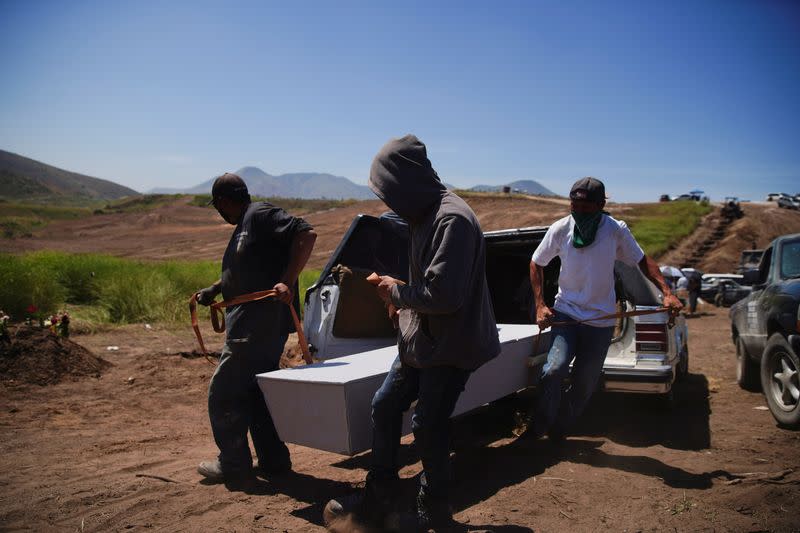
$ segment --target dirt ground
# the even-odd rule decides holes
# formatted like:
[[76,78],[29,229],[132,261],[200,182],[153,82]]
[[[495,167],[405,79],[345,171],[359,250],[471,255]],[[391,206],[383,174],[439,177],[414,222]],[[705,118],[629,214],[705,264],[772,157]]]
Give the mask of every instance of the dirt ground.
[[[777,428],[761,394],[742,391],[736,384],[727,310],[704,306],[700,317],[689,319],[690,376],[676,388],[676,401],[671,411],[655,397],[598,393],[574,434],[558,449],[543,441],[529,445],[514,439],[515,413],[530,405],[530,393],[496,403],[459,418],[454,425],[455,517],[462,531],[800,531],[800,432]],[[47,387],[3,380],[0,390],[0,530],[67,531],[322,531],[322,507],[328,498],[351,491],[363,479],[370,460],[369,451],[351,458],[290,444],[295,472],[281,478],[261,479],[241,487],[204,484],[195,465],[216,455],[207,419],[206,390],[213,367],[203,358],[181,356],[195,348],[190,327],[173,332],[157,326],[134,325],[72,338],[114,365],[97,377],[75,377]],[[401,473],[410,494],[421,467],[410,436],[403,440]],[[220,347],[221,338],[205,332],[212,349]]]

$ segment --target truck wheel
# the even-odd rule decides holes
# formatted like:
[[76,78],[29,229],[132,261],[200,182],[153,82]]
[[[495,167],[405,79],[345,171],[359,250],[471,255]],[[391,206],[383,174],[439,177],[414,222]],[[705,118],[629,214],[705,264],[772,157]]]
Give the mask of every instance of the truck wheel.
[[676,381],[681,381],[685,380],[688,374],[689,370],[689,357],[688,346],[684,346],[680,353],[678,364],[676,366]]
[[758,366],[749,358],[744,343],[741,338],[737,338],[736,343],[736,356],[737,360],[736,371],[736,376],[737,382],[742,389],[755,392],[759,390],[760,378]]
[[798,372],[800,368],[800,360],[786,340],[780,333],[775,333],[769,339],[765,348],[761,364],[761,383],[770,410],[773,416],[780,425],[795,428],[800,427],[800,376]]

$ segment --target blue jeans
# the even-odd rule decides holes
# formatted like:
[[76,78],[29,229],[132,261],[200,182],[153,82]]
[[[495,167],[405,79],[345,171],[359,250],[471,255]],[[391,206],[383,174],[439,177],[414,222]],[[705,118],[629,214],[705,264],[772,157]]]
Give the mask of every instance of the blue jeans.
[[218,366],[210,381],[208,396],[208,409],[213,436],[220,451],[218,456],[223,472],[239,472],[249,470],[252,466],[252,458],[247,437],[249,430],[260,466],[281,465],[289,460],[289,450],[279,438],[256,378],[256,374],[278,369],[280,359],[287,337],[286,333],[267,339],[242,343],[225,343]]
[[398,356],[394,362],[380,389],[375,394],[372,401],[373,439],[372,462],[369,479],[376,481],[398,479],[398,456],[402,427],[403,413],[417,400],[412,419],[412,428],[423,467],[421,482],[427,493],[434,497],[446,497],[449,489],[450,475],[449,455],[450,417],[471,373],[467,370],[446,366],[419,369],[404,365]]
[[[585,324],[553,326],[551,336],[552,343],[543,369],[539,386],[539,398],[534,423],[534,430],[539,436],[551,429],[563,433],[568,432],[576,419],[583,411],[597,386],[598,381],[613,333],[614,327],[595,327]],[[570,386],[562,399],[562,383],[569,373],[569,365],[574,357]],[[554,322],[573,321],[571,317],[556,310]]]

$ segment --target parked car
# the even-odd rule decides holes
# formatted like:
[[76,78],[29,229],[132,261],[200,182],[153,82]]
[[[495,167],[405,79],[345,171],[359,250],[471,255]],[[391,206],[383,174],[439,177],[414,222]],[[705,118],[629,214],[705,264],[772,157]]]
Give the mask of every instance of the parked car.
[[675,198],[676,201],[700,201],[700,197],[696,195],[688,194],[682,194]]
[[666,194],[662,194],[659,198],[659,202],[667,202],[671,201],[671,199],[670,195]]
[[[735,301],[744,297],[750,292],[750,287],[746,287],[742,286],[743,276],[739,274],[719,273],[702,274],[701,281],[701,298],[706,301],[716,303],[716,299],[723,282],[731,281],[735,284],[727,287],[728,289],[741,288],[744,293],[738,298]],[[729,299],[733,297],[733,295],[729,295]],[[729,305],[734,302],[730,302],[726,305]]]
[[742,299],[746,297],[752,292],[752,288],[748,286],[743,286],[735,281],[728,279],[718,280],[716,291],[712,300],[717,307],[730,306]]
[[800,320],[800,234],[778,236],[765,251],[760,262],[756,281],[749,296],[733,305],[730,312],[732,339],[736,347],[737,365],[737,382],[744,388],[751,390],[760,385],[765,395],[771,413],[780,424],[790,427],[800,427]]
[[781,196],[777,201],[778,207],[797,210],[800,210],[800,203],[794,197],[788,196]]
[[781,197],[783,193],[769,193],[766,197],[766,201],[777,201],[777,199]]
[[[396,334],[374,289],[362,280],[372,271],[407,280],[408,265],[407,252],[408,237],[407,226],[394,215],[376,217],[358,214],[317,280],[306,292],[304,328],[313,352],[325,360],[391,345],[396,342]],[[683,317],[676,317],[674,327],[669,328],[667,312],[620,319],[603,368],[602,386],[607,390],[671,395],[673,382],[688,372],[687,328]],[[546,226],[485,232],[487,250],[486,271],[496,319],[501,328],[505,324],[534,324],[535,312],[529,277],[530,257],[546,233]],[[662,295],[638,270],[618,262],[615,268],[617,294],[620,309],[654,309],[662,305]],[[559,262],[556,258],[544,271],[545,301],[552,305],[558,286]],[[547,347],[544,342],[534,350],[531,366],[540,368],[545,360]],[[527,384],[534,385],[540,373],[531,371]]]

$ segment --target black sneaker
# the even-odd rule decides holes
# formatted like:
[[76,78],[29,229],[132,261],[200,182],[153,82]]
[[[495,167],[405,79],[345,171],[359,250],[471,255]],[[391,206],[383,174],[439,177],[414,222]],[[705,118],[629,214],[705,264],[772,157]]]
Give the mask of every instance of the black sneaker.
[[378,527],[383,527],[384,519],[394,511],[398,493],[396,480],[376,481],[368,479],[364,488],[357,492],[333,499],[328,501],[323,511],[323,518],[325,525],[329,527],[337,521],[348,518],[352,518],[369,526]]
[[252,477],[252,470],[223,471],[220,461],[218,460],[204,461],[200,463],[197,469],[198,473],[202,475],[206,480],[215,483],[223,483],[233,481],[238,481]]

